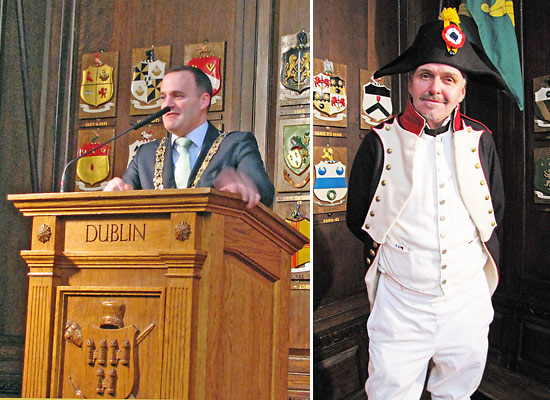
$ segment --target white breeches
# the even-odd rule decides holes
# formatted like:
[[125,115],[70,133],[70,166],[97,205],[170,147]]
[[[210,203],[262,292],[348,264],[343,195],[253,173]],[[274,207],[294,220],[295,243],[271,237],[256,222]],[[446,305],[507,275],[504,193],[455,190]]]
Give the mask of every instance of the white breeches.
[[428,363],[432,360],[427,386],[428,391],[432,394],[432,399],[445,400],[466,400],[479,387],[485,366],[488,346],[488,329],[493,317],[493,310],[485,275],[480,271],[479,277],[472,281],[464,291],[449,297],[425,295],[404,288],[386,274],[381,274],[373,309],[367,323],[369,339],[369,375],[365,387],[369,400],[418,400],[421,395],[428,370]]

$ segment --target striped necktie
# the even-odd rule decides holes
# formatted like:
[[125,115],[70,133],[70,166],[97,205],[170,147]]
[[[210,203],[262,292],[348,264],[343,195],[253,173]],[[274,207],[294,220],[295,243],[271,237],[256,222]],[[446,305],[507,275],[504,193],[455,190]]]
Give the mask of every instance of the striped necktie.
[[177,188],[187,188],[187,186],[191,170],[190,167],[190,163],[189,148],[193,142],[186,137],[179,137],[175,142],[179,157],[176,164],[174,172],[174,176]]

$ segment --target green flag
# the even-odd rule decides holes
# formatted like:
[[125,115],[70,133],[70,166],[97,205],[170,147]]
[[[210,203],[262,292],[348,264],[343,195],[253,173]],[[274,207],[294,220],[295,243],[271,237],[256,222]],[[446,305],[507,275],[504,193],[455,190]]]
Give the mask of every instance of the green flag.
[[465,2],[460,5],[459,12],[461,23],[461,27],[469,40],[483,49],[506,83],[520,110],[524,108],[524,99],[523,84],[515,29],[513,5],[512,0],[462,0]]

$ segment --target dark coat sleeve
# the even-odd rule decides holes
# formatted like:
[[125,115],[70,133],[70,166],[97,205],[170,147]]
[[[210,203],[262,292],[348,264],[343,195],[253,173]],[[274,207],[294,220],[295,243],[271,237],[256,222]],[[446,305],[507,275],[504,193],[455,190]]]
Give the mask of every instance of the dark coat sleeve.
[[369,207],[377,187],[382,172],[383,160],[383,147],[376,133],[370,130],[363,140],[356,154],[351,170],[348,191],[346,223],[349,229],[363,242],[370,241],[369,237],[362,227]]
[[505,199],[503,181],[500,163],[493,137],[490,132],[486,131],[482,136],[480,140],[480,157],[487,182],[489,187],[497,224],[502,222],[504,213]]
[[269,207],[272,205],[274,196],[274,187],[269,178],[265,170],[264,164],[261,158],[255,136],[250,132],[245,132],[244,138],[238,141],[235,147],[235,156],[236,162],[235,169],[247,175],[255,184],[261,197],[261,202],[265,205]]
[[261,197],[261,203],[269,207],[273,204],[274,188],[267,174],[260,154],[255,136],[250,132],[235,131],[230,133],[225,137],[216,153],[212,158],[207,169],[204,172],[198,184],[199,187],[214,187],[214,181],[218,174],[225,168],[232,168],[248,176],[254,183]]

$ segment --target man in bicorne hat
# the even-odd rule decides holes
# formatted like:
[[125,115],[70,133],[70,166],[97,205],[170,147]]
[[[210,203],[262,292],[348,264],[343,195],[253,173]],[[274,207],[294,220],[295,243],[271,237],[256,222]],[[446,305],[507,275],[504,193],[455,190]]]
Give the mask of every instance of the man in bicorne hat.
[[352,167],[349,185],[347,216],[348,227],[364,244],[364,256],[368,269],[365,279],[372,311],[367,324],[369,338],[369,376],[365,385],[369,400],[419,399],[428,373],[427,388],[433,399],[468,399],[480,384],[487,356],[489,326],[493,317],[491,297],[498,283],[497,267],[499,247],[495,229],[502,219],[504,206],[503,184],[499,162],[491,132],[479,122],[460,114],[460,103],[465,98],[466,80],[475,80],[503,89],[504,81],[482,62],[461,30],[455,9],[445,9],[440,19],[421,27],[411,47],[398,58],[375,73],[374,78],[408,71],[410,100],[405,111],[371,130],[359,148]]

